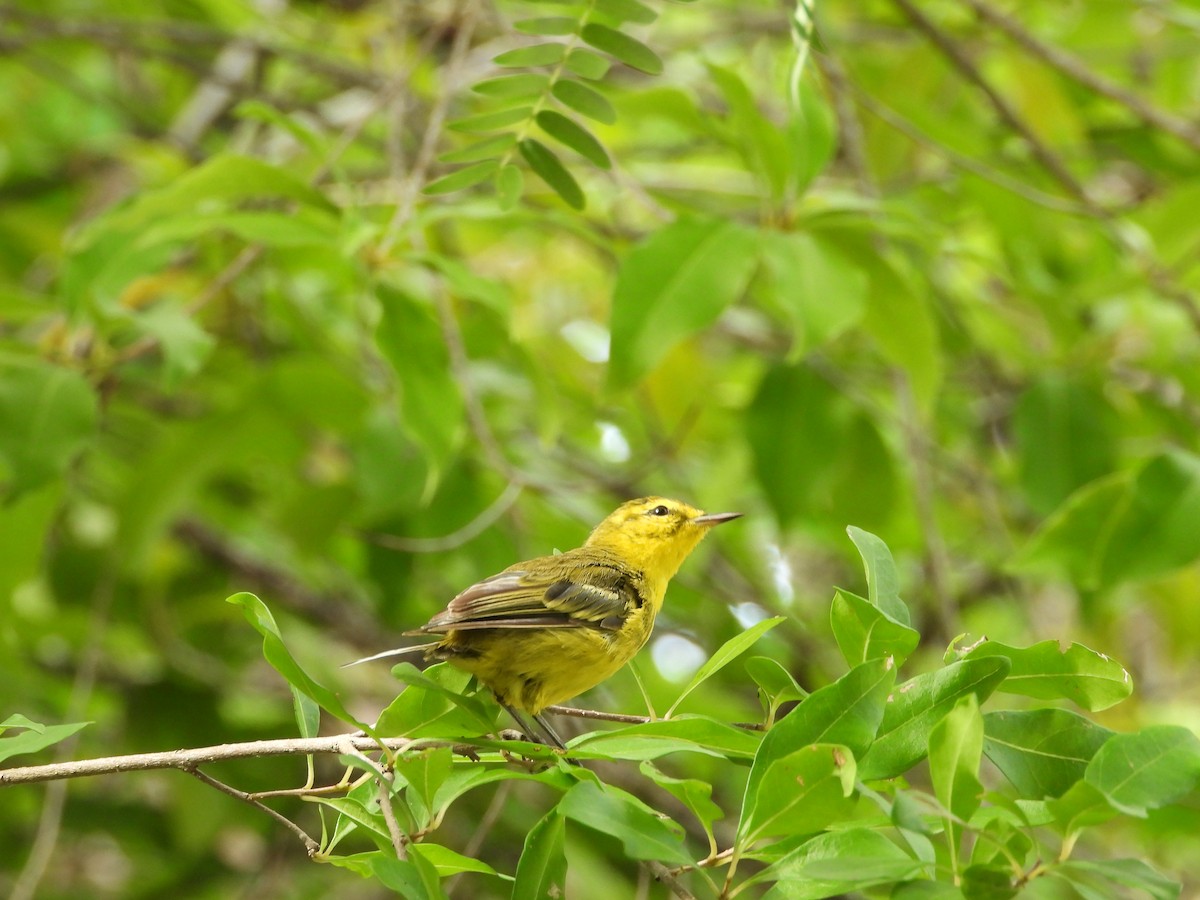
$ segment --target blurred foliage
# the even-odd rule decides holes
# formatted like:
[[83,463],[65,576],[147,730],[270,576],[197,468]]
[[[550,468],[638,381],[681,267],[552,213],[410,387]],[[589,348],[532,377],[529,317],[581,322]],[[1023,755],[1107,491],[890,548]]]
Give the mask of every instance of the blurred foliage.
[[[290,686],[328,709],[373,722],[397,692],[381,666],[339,670],[338,663],[393,645],[461,588],[517,560],[574,545],[620,500],[653,492],[743,512],[683,568],[638,670],[650,703],[669,708],[703,661],[742,630],[777,613],[788,619],[680,704],[715,720],[783,722],[886,652],[923,679],[957,665],[997,672],[1109,672],[1087,646],[1131,670],[1133,696],[1088,718],[1044,703],[1080,688],[1034,688],[988,699],[968,690],[921,720],[921,735],[937,735],[928,767],[863,791],[851,811],[830,792],[822,809],[842,826],[787,856],[790,884],[833,877],[830,859],[876,860],[881,883],[917,877],[911,861],[967,828],[1005,838],[981,850],[958,891],[1004,897],[998,871],[1033,852],[1024,827],[1123,816],[1062,847],[1071,857],[1028,896],[1112,896],[1130,884],[1154,887],[1147,863],[1194,895],[1200,807],[1188,773],[1200,724],[1200,8],[1184,0],[1016,3],[938,0],[820,1],[809,47],[801,7],[712,1],[0,3],[0,676],[5,740],[73,758],[296,734]],[[313,866],[294,837],[262,814],[173,771],[4,789],[0,880],[18,896],[375,896],[449,872],[462,852],[537,892],[565,877],[568,896],[666,895],[636,862],[640,840],[681,848],[681,835],[648,809],[687,823],[686,854],[667,866],[770,834],[744,764],[840,783],[901,772],[930,750],[928,741],[819,758],[740,746],[604,766],[602,781],[557,769],[458,796],[429,843],[405,865]],[[263,658],[263,638],[223,599],[259,593],[276,619],[296,668],[284,679]],[[213,773],[247,791],[301,786],[301,760],[236,760]],[[857,549],[871,562],[880,534],[894,554],[910,620],[877,584],[864,593]],[[1060,735],[1077,765],[1046,774],[1003,754],[1032,735]],[[646,711],[627,671],[580,703],[621,713]],[[1164,777],[1127,789],[1114,766],[1153,757]],[[995,640],[942,668],[942,651],[961,632]],[[509,882],[464,874],[461,893],[509,896]],[[271,802],[320,834],[313,804],[291,796]],[[877,829],[873,814],[913,837],[907,852]],[[361,832],[337,848],[347,856],[376,849]]]

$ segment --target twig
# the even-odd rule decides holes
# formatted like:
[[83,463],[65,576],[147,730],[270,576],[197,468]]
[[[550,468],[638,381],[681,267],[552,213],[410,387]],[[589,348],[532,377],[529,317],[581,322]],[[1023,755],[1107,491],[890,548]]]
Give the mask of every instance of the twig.
[[1041,206],[1056,211],[1078,216],[1094,216],[1093,212],[1084,205],[1044,192],[951,147],[938,141],[911,122],[855,85],[851,85],[855,91],[857,103],[882,121],[914,142],[930,149],[942,156],[953,165]]
[[845,68],[837,57],[830,53],[814,53],[813,59],[829,86],[834,111],[838,126],[839,144],[848,166],[855,178],[857,188],[865,197],[877,198],[879,193],[871,174],[866,151],[866,141],[861,122],[850,96],[852,86]]
[[343,753],[349,748],[363,752],[378,750],[382,746],[394,751],[403,751],[415,746],[426,747],[434,745],[425,739],[419,742],[400,737],[375,739],[358,733],[310,738],[290,738],[232,743],[204,747],[106,757],[0,769],[0,787],[127,772],[167,769],[187,769],[215,762],[239,759]]
[[[462,851],[463,855],[470,858],[477,858],[492,829],[504,811],[515,783],[510,779],[500,783],[481,819]],[[458,873],[446,881],[444,888],[447,897],[452,897],[456,886],[464,873]]]
[[378,801],[397,859],[403,860],[407,858],[406,843],[407,839],[399,826],[392,803],[392,781],[386,773],[377,779],[378,789]]
[[376,533],[366,533],[365,537],[379,546],[408,553],[429,553],[442,552],[457,548],[475,538],[502,517],[519,497],[524,488],[519,482],[510,482],[499,497],[467,523],[449,534],[431,538],[407,537]]
[[695,896],[679,882],[675,874],[662,863],[655,861],[646,861],[641,864],[648,869],[656,880],[664,884],[673,895],[683,900],[696,900]]
[[910,21],[946,58],[960,75],[983,93],[1001,120],[1022,138],[1040,164],[1076,199],[1088,207],[1095,209],[1096,205],[1084,188],[1062,161],[1038,136],[1009,102],[983,76],[980,70],[955,41],[909,0],[891,0]]
[[42,15],[6,4],[0,7],[0,17],[18,23],[38,37],[46,36],[82,40],[122,50],[157,55],[183,64],[183,57],[136,43],[148,36],[167,40],[171,45],[221,46],[235,39],[248,41],[261,51],[271,56],[292,62],[306,72],[323,76],[343,87],[365,87],[375,89],[384,86],[385,76],[377,72],[360,68],[318,53],[195,23],[175,21],[160,21],[87,18],[61,18]]
[[304,844],[309,856],[313,858],[320,850],[320,845],[294,822],[249,794],[222,782],[201,771],[193,764],[178,767],[183,771],[193,776],[202,782],[228,795],[247,803],[265,813],[294,833]]
[[1093,91],[1123,106],[1145,123],[1174,135],[1196,150],[1200,150],[1200,128],[1185,119],[1160,109],[1122,85],[1091,69],[1079,58],[1061,48],[1043,41],[1010,16],[982,0],[963,0],[980,18],[997,27],[1030,54],[1065,75]]

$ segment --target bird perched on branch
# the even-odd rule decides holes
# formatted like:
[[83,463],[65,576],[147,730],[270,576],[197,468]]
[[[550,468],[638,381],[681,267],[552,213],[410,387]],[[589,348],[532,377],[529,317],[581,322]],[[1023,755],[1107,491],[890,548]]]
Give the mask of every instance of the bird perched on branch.
[[656,496],[626,502],[598,524],[581,547],[556,555],[520,562],[464,590],[424,626],[405,634],[441,636],[436,643],[387,651],[358,661],[362,662],[423,650],[428,658],[443,660],[476,676],[528,734],[533,732],[523,714],[531,716],[554,745],[565,747],[541,713],[544,709],[586,691],[613,675],[640,650],[649,638],[669,582],[682,563],[713,526],[738,518],[741,513],[706,513],[680,501]]

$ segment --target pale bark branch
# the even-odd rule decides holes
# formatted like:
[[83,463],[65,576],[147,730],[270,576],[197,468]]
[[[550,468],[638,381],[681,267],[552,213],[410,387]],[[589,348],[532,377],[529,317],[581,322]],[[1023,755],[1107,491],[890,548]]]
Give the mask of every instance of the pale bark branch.
[[379,750],[381,745],[393,751],[403,751],[414,746],[432,746],[428,741],[416,742],[407,738],[384,738],[379,740],[360,734],[345,734],[314,738],[289,738],[224,744],[204,747],[106,757],[0,769],[0,787],[126,772],[171,769],[190,771],[201,765],[237,759],[332,754],[344,753],[348,747],[364,752]]

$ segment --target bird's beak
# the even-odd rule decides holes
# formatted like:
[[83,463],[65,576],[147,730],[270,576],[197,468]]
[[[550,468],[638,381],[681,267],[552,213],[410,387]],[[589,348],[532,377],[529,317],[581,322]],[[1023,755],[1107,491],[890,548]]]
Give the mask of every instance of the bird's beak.
[[731,512],[725,513],[713,513],[705,514],[695,517],[690,521],[694,524],[706,527],[714,526],[726,522],[742,517],[743,513]]

